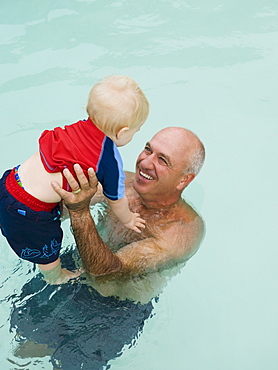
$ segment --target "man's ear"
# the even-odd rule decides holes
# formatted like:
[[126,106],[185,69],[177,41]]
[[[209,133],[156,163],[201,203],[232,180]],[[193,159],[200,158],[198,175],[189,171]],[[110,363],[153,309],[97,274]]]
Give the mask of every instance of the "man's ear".
[[127,126],[122,128],[117,132],[116,137],[118,139],[120,139],[128,130],[129,132],[129,126],[128,128]]
[[181,191],[191,182],[193,181],[196,176],[194,173],[192,173],[184,175],[182,179],[176,188]]

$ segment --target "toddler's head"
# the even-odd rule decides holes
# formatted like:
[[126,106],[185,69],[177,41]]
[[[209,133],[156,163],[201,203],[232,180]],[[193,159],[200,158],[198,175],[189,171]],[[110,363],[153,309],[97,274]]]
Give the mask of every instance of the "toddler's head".
[[[149,112],[149,104],[146,97],[136,82],[127,76],[115,75],[106,78],[94,85],[89,94],[87,106],[87,113],[96,126],[109,137],[123,140],[116,144],[119,146],[124,145],[131,140],[133,135],[147,119]],[[127,136],[131,136],[129,140]]]

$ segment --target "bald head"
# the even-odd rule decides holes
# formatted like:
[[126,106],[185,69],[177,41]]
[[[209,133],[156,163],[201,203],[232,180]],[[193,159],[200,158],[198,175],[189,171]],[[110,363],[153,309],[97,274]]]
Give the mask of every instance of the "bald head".
[[175,154],[177,158],[181,161],[184,169],[185,174],[189,173],[193,173],[197,175],[202,167],[205,159],[205,150],[204,146],[198,137],[191,131],[181,127],[168,127],[159,131],[154,137],[158,137],[164,140],[169,146],[169,144],[175,148]]

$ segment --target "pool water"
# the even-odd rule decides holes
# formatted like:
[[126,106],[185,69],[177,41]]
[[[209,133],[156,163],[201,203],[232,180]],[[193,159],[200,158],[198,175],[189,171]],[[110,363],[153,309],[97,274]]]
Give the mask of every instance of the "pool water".
[[[84,108],[89,90],[96,81],[110,74],[129,75],[140,83],[151,104],[151,116],[132,142],[121,150],[126,170],[133,171],[135,161],[144,144],[161,128],[169,126],[182,126],[195,132],[205,144],[207,152],[206,163],[200,174],[184,192],[184,197],[202,216],[206,224],[206,236],[198,252],[177,275],[170,280],[157,301],[152,301],[152,312],[145,321],[139,336],[124,344],[121,355],[110,359],[107,366],[114,370],[158,370],[179,369],[202,370],[276,370],[278,365],[278,301],[276,297],[278,252],[277,245],[277,143],[278,136],[277,109],[278,4],[274,1],[186,0],[131,1],[61,0],[55,3],[44,0],[23,2],[2,0],[0,19],[0,73],[1,131],[0,138],[1,158],[0,167],[1,173],[26,159],[37,150],[37,139],[44,129],[65,125],[86,117]],[[38,273],[31,264],[18,260],[7,246],[5,239],[1,235],[0,294],[0,357],[1,369],[41,369],[52,370],[51,355],[43,350],[16,357],[18,341],[15,328],[10,330],[15,305],[20,301],[22,306],[46,291],[39,284],[34,292],[22,297],[23,288],[36,281]],[[73,244],[69,223],[65,222],[65,249]],[[55,296],[62,294],[58,288]]]

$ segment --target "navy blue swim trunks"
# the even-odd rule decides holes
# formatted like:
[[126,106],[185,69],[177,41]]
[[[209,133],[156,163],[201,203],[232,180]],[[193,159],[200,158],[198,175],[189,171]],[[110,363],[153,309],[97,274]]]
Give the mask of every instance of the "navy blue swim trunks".
[[39,200],[28,193],[17,183],[15,176],[15,169],[5,172],[0,180],[0,224],[1,232],[17,255],[22,259],[39,264],[48,264],[57,260],[60,252],[63,235],[60,218],[60,207],[59,203],[46,203]]

